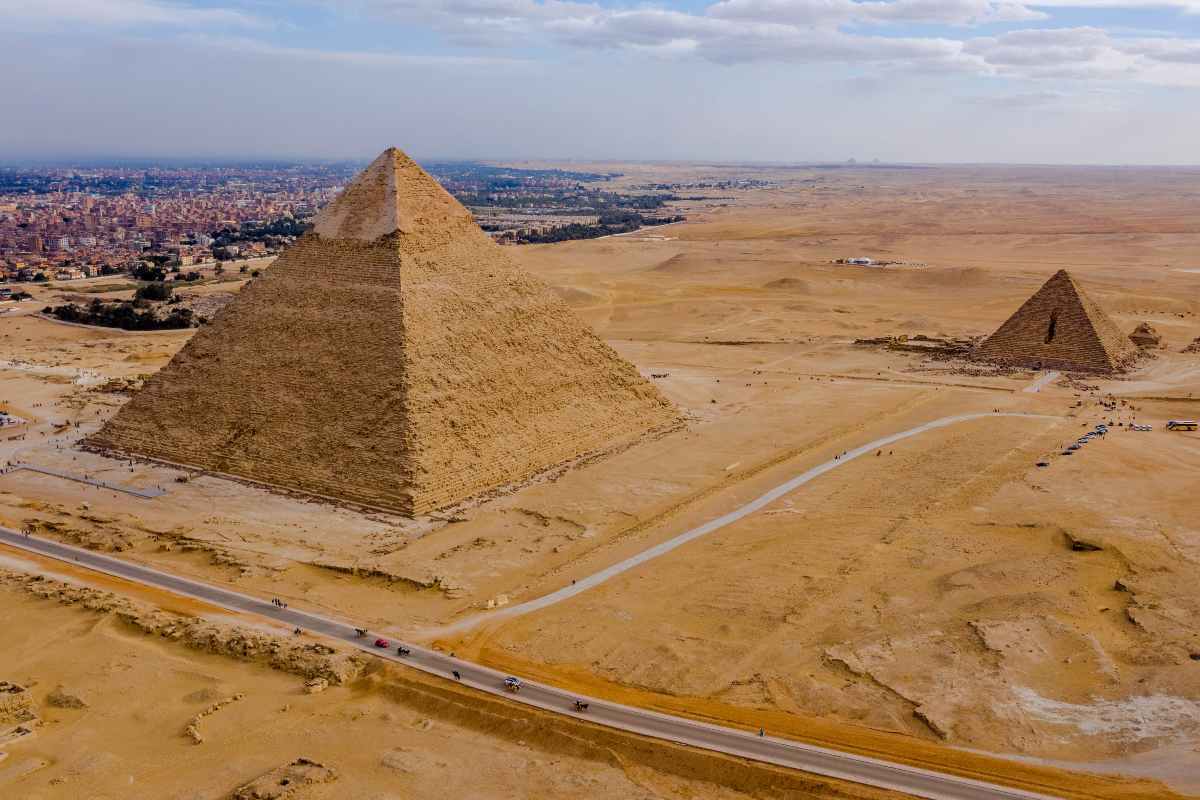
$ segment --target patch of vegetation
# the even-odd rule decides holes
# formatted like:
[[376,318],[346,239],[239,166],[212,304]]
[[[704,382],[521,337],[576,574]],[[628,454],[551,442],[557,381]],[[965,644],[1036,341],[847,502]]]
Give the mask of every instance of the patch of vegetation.
[[92,294],[131,290],[139,288],[137,284],[128,282],[123,282],[119,283],[104,283],[78,287],[73,291],[86,294]]
[[55,307],[47,306],[42,312],[66,322],[100,326],[133,331],[183,329],[197,326],[200,322],[189,308],[174,308],[167,314],[161,316],[152,309],[139,309],[134,302],[105,303],[99,299],[95,299],[86,307],[72,303]]
[[173,287],[165,283],[154,282],[139,287],[135,293],[135,299],[139,300],[156,301],[167,301],[171,299],[173,292]]
[[604,236],[635,231],[642,227],[682,222],[686,218],[682,216],[652,217],[629,211],[614,211],[601,214],[597,223],[593,224],[572,223],[543,230],[522,230],[503,234],[498,240],[505,242],[523,244],[551,243],[564,241],[596,238]]
[[285,237],[300,237],[310,228],[312,224],[288,216],[261,223],[247,223],[237,229],[229,228],[222,229],[214,233],[213,247],[218,248],[243,242],[255,242],[276,243]]
[[132,273],[135,278],[142,281],[164,281],[168,274],[166,269],[162,266],[154,264],[144,263],[140,263],[134,268]]

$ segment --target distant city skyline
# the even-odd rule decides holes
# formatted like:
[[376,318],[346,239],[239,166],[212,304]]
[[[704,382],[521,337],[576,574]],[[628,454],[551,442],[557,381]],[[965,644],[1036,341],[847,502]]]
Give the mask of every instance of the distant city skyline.
[[1200,0],[680,0],[658,4],[545,0],[374,0],[283,2],[276,0],[1,0],[0,67],[11,77],[4,92],[6,125],[0,128],[0,162],[106,159],[365,160],[392,144],[421,159],[781,162],[862,162],[1187,165],[1200,163],[1194,141],[1200,122]]

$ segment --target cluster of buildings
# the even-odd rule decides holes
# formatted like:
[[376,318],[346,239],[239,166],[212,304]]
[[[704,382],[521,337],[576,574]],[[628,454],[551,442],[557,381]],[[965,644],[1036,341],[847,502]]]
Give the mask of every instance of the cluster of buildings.
[[178,267],[271,254],[282,244],[276,236],[245,240],[237,232],[280,219],[310,217],[340,185],[338,175],[290,176],[277,170],[263,170],[260,177],[252,169],[224,175],[228,170],[193,168],[174,170],[51,170],[24,174],[0,173],[0,280],[66,280],[127,271],[143,260]]

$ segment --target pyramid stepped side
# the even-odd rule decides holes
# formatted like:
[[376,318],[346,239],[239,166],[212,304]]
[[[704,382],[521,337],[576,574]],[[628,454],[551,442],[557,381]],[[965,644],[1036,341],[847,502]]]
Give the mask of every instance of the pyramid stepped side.
[[175,358],[151,379],[88,444],[352,501],[404,510],[410,505],[404,405],[403,334],[400,301],[400,263],[394,247],[347,241],[326,241],[308,234],[282,255],[264,275],[249,284],[208,327],[201,328]]
[[1137,349],[1109,315],[1099,306],[1068,276],[1080,300],[1097,336],[1110,359],[1118,368],[1124,368],[1132,364],[1140,355]]
[[413,493],[418,512],[518,480],[582,455],[627,443],[653,430],[678,424],[679,414],[633,367],[605,344],[546,286],[516,266],[502,249],[474,226],[437,248],[403,257],[409,420],[415,435]]
[[[1006,365],[1104,373],[1116,372],[1126,367],[1136,358],[1136,350],[1104,312],[1082,293],[1067,273],[1059,272],[1015,312],[996,332],[982,343],[974,354],[977,359]],[[1057,312],[1055,335],[1051,341],[1046,341],[1052,317]]]

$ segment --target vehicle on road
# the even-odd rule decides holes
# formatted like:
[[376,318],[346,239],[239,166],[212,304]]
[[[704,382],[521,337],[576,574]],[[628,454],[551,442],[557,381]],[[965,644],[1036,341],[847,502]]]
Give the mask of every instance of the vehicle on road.
[[411,654],[411,650],[403,645],[397,647],[397,654],[401,656],[407,656]]
[[390,647],[390,643],[386,639],[380,638],[375,640],[374,645],[376,647],[385,649]]
[[574,701],[574,707],[577,712],[586,712],[589,707],[589,703],[578,700]]
[[1071,445],[1066,449],[1069,451],[1076,451],[1080,449],[1081,449],[1081,445],[1080,445],[1076,443]]
[[518,678],[513,676],[509,676],[504,679],[503,683],[505,690],[514,693],[519,692],[522,687],[522,681]]
[[1166,426],[1166,430],[1171,431],[1196,431],[1200,423],[1194,420],[1170,420]]
[[366,629],[359,628],[355,628],[355,635],[357,638],[361,638],[365,637],[367,632]]

